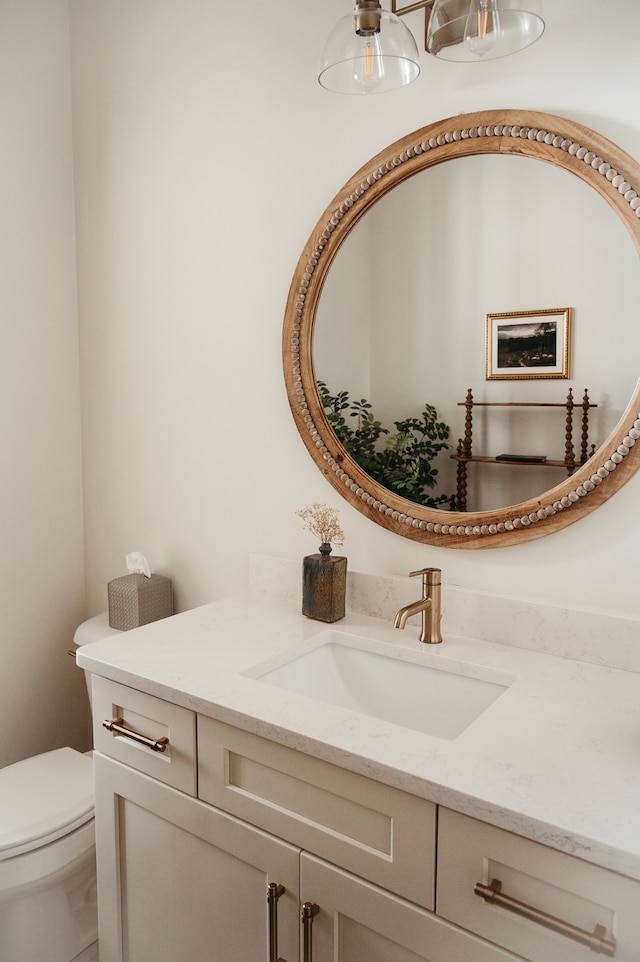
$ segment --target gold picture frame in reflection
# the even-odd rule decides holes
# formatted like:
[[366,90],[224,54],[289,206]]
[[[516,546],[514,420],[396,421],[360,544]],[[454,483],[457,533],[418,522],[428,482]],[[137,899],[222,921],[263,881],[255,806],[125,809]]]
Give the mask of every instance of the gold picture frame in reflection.
[[549,378],[569,378],[569,372],[572,308],[552,309],[486,314],[486,380],[511,380]]

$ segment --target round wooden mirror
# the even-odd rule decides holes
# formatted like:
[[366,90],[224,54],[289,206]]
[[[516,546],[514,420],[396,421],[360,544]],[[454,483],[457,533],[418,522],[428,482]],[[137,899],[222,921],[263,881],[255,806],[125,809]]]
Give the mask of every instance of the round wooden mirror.
[[[354,506],[378,524],[411,539],[440,546],[472,548],[498,546],[541,537],[577,520],[611,496],[637,468],[640,449],[634,442],[640,435],[640,389],[635,386],[630,402],[607,437],[589,458],[553,488],[519,503],[490,510],[442,510],[411,501],[374,480],[349,454],[332,429],[318,386],[313,344],[320,297],[334,258],[365,213],[393,189],[416,174],[447,161],[484,154],[514,155],[544,162],[580,178],[612,207],[630,234],[637,254],[640,246],[640,166],[611,142],[584,126],[547,114],[509,110],[484,112],[447,119],[410,134],[373,158],[345,185],[320,218],[300,258],[292,282],[284,321],[283,354],[288,396],[296,424],[306,446],[327,479]],[[617,343],[619,362],[627,369],[634,365],[634,350]],[[581,398],[577,397],[574,434],[580,437]],[[564,225],[557,230],[572,244],[571,230]],[[618,370],[606,372],[612,382],[620,379]]]

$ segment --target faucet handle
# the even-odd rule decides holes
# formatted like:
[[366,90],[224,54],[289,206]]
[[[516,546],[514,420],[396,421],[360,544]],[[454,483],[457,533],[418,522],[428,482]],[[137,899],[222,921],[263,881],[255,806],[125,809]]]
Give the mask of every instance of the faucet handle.
[[422,577],[422,584],[425,586],[441,585],[441,568],[428,567],[408,573],[410,577],[421,575]]

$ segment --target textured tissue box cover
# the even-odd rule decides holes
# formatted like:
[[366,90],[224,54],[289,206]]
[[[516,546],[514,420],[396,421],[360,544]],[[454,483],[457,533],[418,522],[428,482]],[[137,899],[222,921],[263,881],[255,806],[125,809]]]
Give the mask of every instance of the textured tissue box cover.
[[108,583],[109,626],[114,628],[126,631],[164,618],[173,614],[172,583],[170,579],[153,573],[149,578],[138,572],[114,579]]

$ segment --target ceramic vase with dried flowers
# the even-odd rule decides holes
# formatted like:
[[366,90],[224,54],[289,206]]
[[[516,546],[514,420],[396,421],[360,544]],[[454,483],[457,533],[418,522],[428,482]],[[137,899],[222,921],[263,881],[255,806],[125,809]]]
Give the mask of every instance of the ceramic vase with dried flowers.
[[306,616],[320,621],[332,623],[339,620],[345,616],[347,557],[331,555],[332,547],[342,545],[344,537],[338,517],[338,511],[318,502],[295,512],[304,521],[304,528],[314,534],[320,541],[319,553],[304,557],[303,568],[302,613]]

